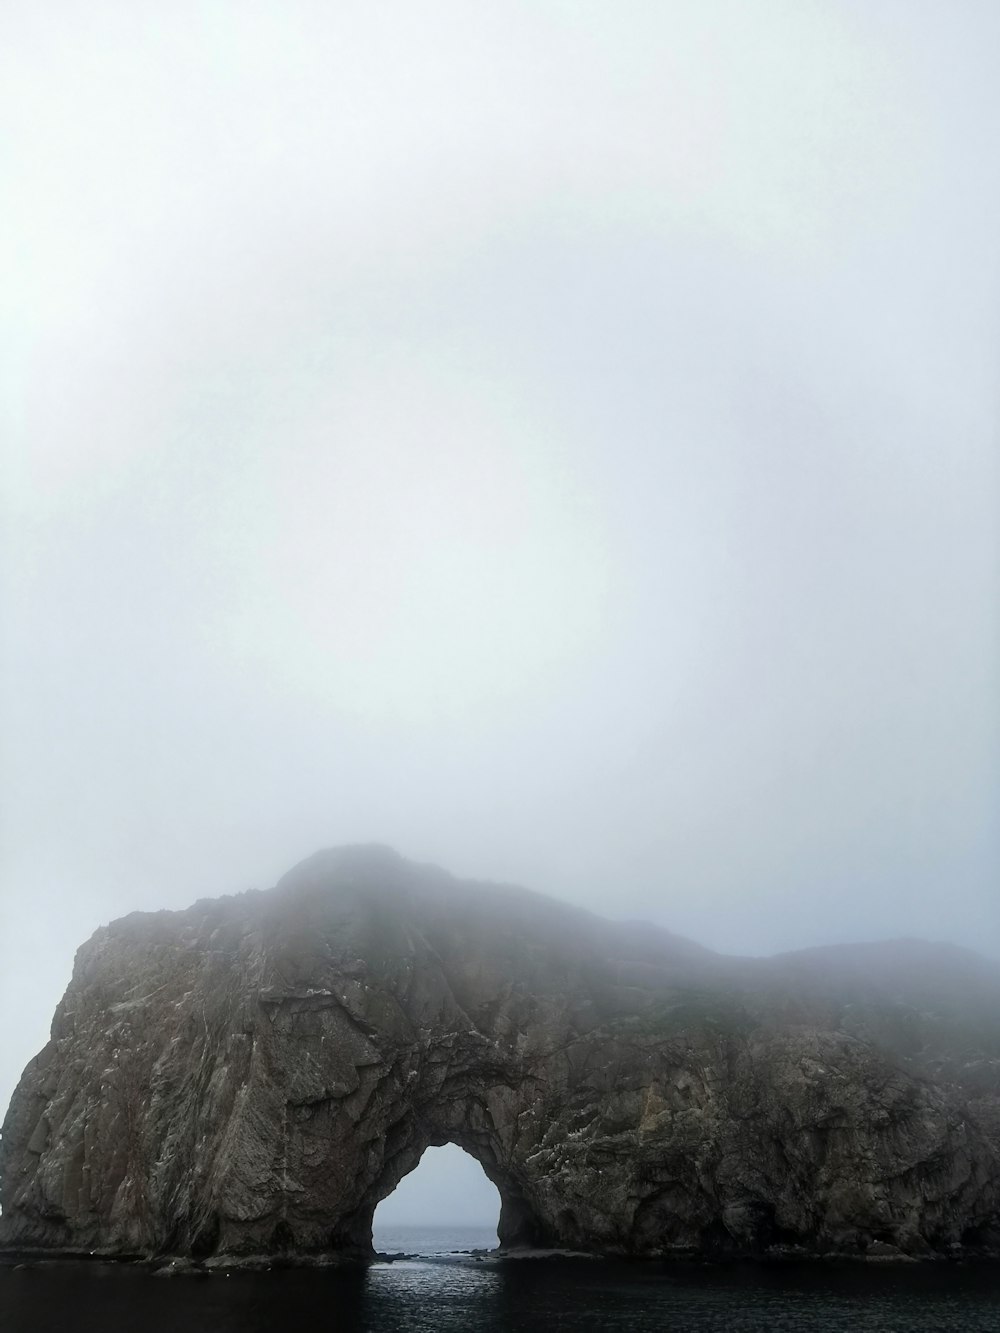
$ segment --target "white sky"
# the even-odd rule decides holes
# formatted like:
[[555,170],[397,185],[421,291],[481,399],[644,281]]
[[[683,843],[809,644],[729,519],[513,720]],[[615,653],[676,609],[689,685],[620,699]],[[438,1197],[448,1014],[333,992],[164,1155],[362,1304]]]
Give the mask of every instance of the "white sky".
[[418,1165],[376,1209],[374,1223],[376,1249],[396,1247],[390,1234],[394,1228],[424,1227],[438,1218],[447,1226],[496,1227],[500,1212],[500,1198],[498,1190],[487,1178],[474,1158],[454,1144],[427,1149]]
[[648,916],[724,950],[767,951],[847,938],[917,933],[1000,952],[997,371],[1000,336],[999,7],[967,0],[419,3],[31,3],[7,0],[0,44],[0,358],[3,780],[0,1103],[42,1040],[77,944],[109,917],[269,882],[319,846],[374,838],[463,874],[519,881],[614,915]]

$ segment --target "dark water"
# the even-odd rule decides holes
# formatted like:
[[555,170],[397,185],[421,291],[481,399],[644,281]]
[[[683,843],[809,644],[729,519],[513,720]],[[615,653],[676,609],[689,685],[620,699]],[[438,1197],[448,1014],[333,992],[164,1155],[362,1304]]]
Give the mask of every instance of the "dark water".
[[708,1329],[721,1333],[958,1333],[1000,1333],[1000,1267],[936,1265],[634,1266],[592,1261],[481,1261],[447,1252],[488,1246],[496,1240],[490,1231],[399,1230],[376,1233],[378,1247],[421,1254],[418,1258],[376,1265],[366,1271],[274,1271],[265,1273],[159,1278],[139,1269],[92,1264],[42,1266],[21,1271],[0,1267],[0,1330],[5,1333],[266,1333],[279,1330],[370,1330],[385,1333],[435,1333],[458,1329],[482,1333],[544,1333],[554,1330],[680,1333]]

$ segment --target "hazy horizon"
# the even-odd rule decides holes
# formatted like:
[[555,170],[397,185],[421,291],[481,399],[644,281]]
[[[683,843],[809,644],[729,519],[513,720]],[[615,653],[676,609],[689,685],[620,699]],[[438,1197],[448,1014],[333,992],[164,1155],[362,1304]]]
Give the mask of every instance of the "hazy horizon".
[[498,1190],[486,1177],[481,1166],[470,1154],[452,1143],[439,1148],[427,1148],[415,1169],[401,1181],[394,1191],[376,1207],[373,1224],[377,1249],[379,1229],[422,1227],[428,1225],[428,1200],[433,1199],[436,1206],[434,1211],[441,1224],[452,1226],[494,1227],[498,1224],[501,1202]]
[[671,1],[537,0],[530,4],[188,0],[167,8],[110,0],[84,7],[13,0],[0,47],[0,111],[4,115],[0,338],[0,700],[3,747],[0,924],[0,1106],[43,1041],[79,944],[110,918],[270,884],[319,847],[376,840],[461,877],[521,884],[608,916],[649,920],[724,952],[754,953],[901,936],[948,941],[1000,959],[1000,155],[1000,7],[978,0],[942,7],[906,0]]

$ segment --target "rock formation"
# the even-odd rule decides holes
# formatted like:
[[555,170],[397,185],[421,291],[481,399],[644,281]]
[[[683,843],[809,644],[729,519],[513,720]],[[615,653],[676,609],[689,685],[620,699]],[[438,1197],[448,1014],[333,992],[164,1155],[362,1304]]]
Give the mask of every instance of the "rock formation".
[[543,1244],[641,1256],[676,1253],[877,1252],[891,1245],[910,1254],[1000,1249],[1000,984],[988,962],[959,950],[907,944],[816,950],[765,960],[726,958],[651,926],[614,924],[521,889],[459,882],[379,848],[347,848],[313,856],[271,890],[199,902],[187,911],[134,914],[101,929],[81,948],[48,1044],[25,1071],[3,1126],[0,1240],[7,1248],[193,1256],[370,1251],[373,1210],[430,1146],[453,1141],[476,1157],[501,1194],[500,1240],[506,1247]]

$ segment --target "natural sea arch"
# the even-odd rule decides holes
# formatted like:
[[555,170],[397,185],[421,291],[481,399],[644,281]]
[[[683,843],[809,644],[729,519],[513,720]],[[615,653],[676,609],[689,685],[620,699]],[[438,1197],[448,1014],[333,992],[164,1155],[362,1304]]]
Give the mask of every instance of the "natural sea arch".
[[[387,1153],[385,1168],[367,1203],[344,1222],[338,1242],[346,1246],[371,1247],[375,1209],[395,1192],[400,1183],[416,1171],[427,1153],[444,1150],[445,1160],[458,1164],[451,1169],[466,1176],[471,1170],[476,1190],[480,1189],[482,1176],[495,1188],[499,1206],[499,1217],[496,1226],[499,1243],[504,1248],[533,1247],[551,1244],[553,1239],[526,1199],[517,1179],[502,1163],[494,1148],[491,1135],[474,1132],[432,1130],[425,1123],[417,1133],[411,1124],[404,1145]],[[455,1214],[457,1224],[466,1220]],[[433,1154],[428,1160],[428,1165],[436,1160]],[[442,1222],[449,1222],[448,1216],[442,1215]]]
[[456,1145],[449,1143],[440,1147],[427,1149],[417,1165],[377,1207],[373,1220],[374,1242],[377,1250],[383,1248],[381,1237],[399,1228],[466,1228],[497,1234],[501,1201],[499,1192],[472,1156]]
[[[50,1042],[28,1066],[11,1102],[0,1140],[0,1248],[81,1254],[251,1258],[278,1253],[371,1255],[373,1213],[430,1149],[453,1143],[473,1156],[500,1194],[500,1246],[562,1248],[650,1257],[679,1252],[749,1256],[794,1245],[817,1254],[856,1254],[879,1242],[915,1256],[996,1250],[1000,1172],[996,1090],[987,1082],[1000,1012],[995,968],[919,944],[820,952],[808,959],[728,960],[651,928],[606,923],[524,891],[455,881],[382,850],[347,848],[321,853],[292,870],[273,890],[200,901],[183,912],[135,913],[99,930],[78,952],[71,983],[55,1014]],[[917,1026],[902,1025],[885,996],[891,983]],[[980,1028],[952,1019],[958,1013],[982,1015]],[[940,985],[941,1007],[925,1011],[932,989]]]

